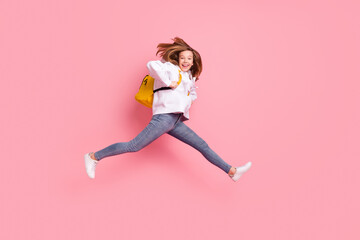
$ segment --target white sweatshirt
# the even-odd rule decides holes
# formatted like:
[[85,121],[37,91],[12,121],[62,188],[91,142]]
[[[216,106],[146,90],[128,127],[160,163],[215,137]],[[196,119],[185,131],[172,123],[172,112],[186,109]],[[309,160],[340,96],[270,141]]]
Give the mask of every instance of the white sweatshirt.
[[146,64],[149,71],[151,77],[155,78],[154,85],[154,90],[163,87],[168,87],[172,81],[179,81],[179,69],[182,76],[181,82],[177,88],[173,89],[165,90],[161,90],[154,93],[154,97],[152,109],[153,115],[157,114],[166,113],[183,113],[182,121],[189,120],[189,110],[193,101],[197,98],[196,89],[195,83],[196,77],[192,77],[190,70],[186,72],[181,71],[180,67],[169,62],[165,62],[162,58],[162,60],[150,61]]

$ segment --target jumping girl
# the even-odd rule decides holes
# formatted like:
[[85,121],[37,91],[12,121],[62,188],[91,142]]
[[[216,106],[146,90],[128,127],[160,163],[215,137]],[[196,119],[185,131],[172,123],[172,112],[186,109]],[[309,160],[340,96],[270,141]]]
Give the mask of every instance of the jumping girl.
[[[154,89],[165,87],[170,87],[171,89],[159,91],[155,91],[152,108],[153,114],[150,122],[135,138],[128,142],[121,142],[115,143],[99,151],[88,153],[84,155],[86,171],[90,178],[95,178],[95,169],[100,160],[106,157],[112,156],[129,152],[136,152],[145,147],[165,133],[170,135],[191,146],[200,152],[209,162],[223,170],[233,181],[237,181],[251,166],[251,161],[239,167],[232,167],[222,159],[209,147],[210,146],[183,122],[189,119],[189,110],[193,102],[197,97],[195,83],[199,78],[202,71],[202,63],[200,55],[197,51],[189,46],[185,41],[176,36],[173,43],[161,43],[157,45],[158,50],[156,55],[160,54],[163,60],[150,61],[146,64],[150,74],[154,79]],[[181,74],[181,81],[178,80]]]

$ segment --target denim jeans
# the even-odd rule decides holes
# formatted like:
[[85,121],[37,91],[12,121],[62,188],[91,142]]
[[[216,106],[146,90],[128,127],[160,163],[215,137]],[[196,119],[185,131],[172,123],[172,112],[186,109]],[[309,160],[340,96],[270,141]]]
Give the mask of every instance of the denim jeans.
[[149,123],[135,138],[128,142],[120,142],[112,144],[105,148],[94,153],[97,160],[100,160],[107,157],[129,152],[136,152],[145,147],[165,133],[170,135],[191,146],[200,152],[207,160],[227,173],[230,171],[231,166],[223,160],[209,147],[207,143],[192,130],[181,121],[181,113],[167,113],[165,114],[159,114],[153,115],[151,120]]

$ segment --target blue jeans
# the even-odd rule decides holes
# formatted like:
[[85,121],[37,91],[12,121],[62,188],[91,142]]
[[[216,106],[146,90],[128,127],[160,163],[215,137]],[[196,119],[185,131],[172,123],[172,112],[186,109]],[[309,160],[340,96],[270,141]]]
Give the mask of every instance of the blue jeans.
[[208,144],[193,131],[181,121],[181,114],[173,113],[168,113],[164,114],[159,114],[153,115],[150,122],[135,138],[128,142],[118,142],[94,153],[97,160],[100,160],[107,157],[129,152],[137,152],[148,145],[162,135],[166,133],[193,147],[197,150],[211,163],[220,168],[227,173],[230,171],[231,166],[219,157],[208,145]]

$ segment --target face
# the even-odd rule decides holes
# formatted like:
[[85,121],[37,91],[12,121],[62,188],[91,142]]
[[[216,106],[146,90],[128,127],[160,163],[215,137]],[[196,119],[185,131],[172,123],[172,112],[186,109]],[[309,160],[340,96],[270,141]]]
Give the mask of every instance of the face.
[[185,51],[180,52],[179,57],[179,65],[180,69],[184,72],[189,71],[193,64],[193,55],[192,51],[187,50]]

